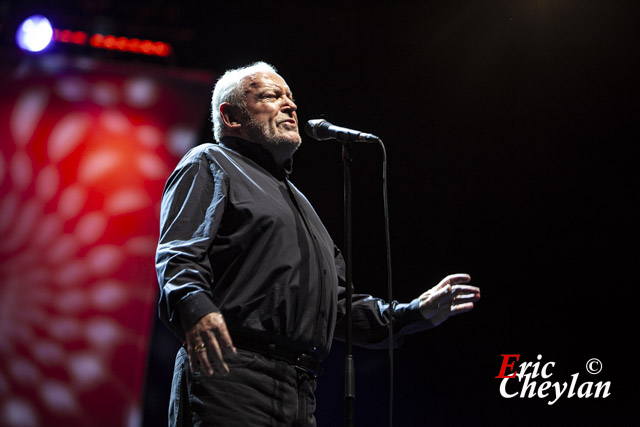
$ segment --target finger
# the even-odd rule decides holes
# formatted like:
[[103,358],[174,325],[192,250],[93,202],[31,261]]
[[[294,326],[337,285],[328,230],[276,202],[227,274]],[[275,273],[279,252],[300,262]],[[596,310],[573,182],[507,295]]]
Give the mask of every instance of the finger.
[[197,359],[197,353],[195,348],[199,347],[202,343],[201,341],[194,337],[194,333],[191,331],[186,331],[186,348],[188,355],[189,362],[189,366],[191,373],[195,373],[199,367]]
[[468,303],[452,305],[451,307],[450,314],[453,315],[457,315],[466,312],[470,311],[474,308],[474,304],[471,302]]
[[195,355],[195,358],[202,369],[203,373],[208,376],[212,376],[215,372],[210,362],[208,357],[208,353],[206,343],[205,348],[194,351]]
[[205,375],[210,376],[215,373],[213,366],[210,361],[208,355],[208,350],[211,346],[207,331],[205,330],[200,330],[192,332],[197,335],[197,342],[200,343],[196,345],[192,348],[193,356],[194,361],[195,359],[196,368],[199,367]]
[[454,295],[454,299],[457,303],[472,302],[478,301],[480,298],[480,294],[478,293],[466,293],[462,294]]
[[446,277],[442,279],[439,283],[428,291],[436,291],[441,289],[446,286],[450,284],[450,277],[452,276],[446,276]]
[[455,294],[456,293],[466,292],[471,293],[480,293],[480,288],[476,287],[477,286],[465,285],[453,285],[452,288]]
[[452,293],[456,301],[463,300],[470,300],[474,301],[480,299],[480,289],[476,287],[472,286],[464,285],[454,285],[452,288]]
[[201,352],[206,351],[204,344],[200,342],[193,346],[188,346],[189,362],[191,372],[194,373],[200,368],[201,364],[199,356]]
[[236,349],[234,346],[225,322],[221,315],[220,317],[220,322],[218,328],[215,330],[218,343],[221,347],[224,354],[227,355],[234,354],[232,355],[237,355]]
[[227,365],[224,360],[221,348],[216,337],[214,333],[208,330],[207,351],[209,357],[210,355],[210,362],[214,367],[217,373],[224,375],[228,375],[229,369]]
[[449,275],[442,280],[449,284],[468,283],[471,279],[470,275],[462,273],[457,273],[459,274],[455,274]]

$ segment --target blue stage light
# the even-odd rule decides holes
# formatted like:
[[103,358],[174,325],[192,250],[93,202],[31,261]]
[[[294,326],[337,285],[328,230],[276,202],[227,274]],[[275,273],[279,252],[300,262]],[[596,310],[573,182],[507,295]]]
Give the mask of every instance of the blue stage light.
[[39,52],[45,49],[50,43],[53,37],[53,29],[49,20],[45,17],[41,15],[33,15],[25,20],[19,27],[16,33],[16,41],[19,47],[30,52]]

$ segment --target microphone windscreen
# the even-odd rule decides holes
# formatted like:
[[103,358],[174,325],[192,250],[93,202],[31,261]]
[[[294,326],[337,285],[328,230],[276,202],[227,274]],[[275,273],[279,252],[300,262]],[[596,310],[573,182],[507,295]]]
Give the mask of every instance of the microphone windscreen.
[[315,139],[326,139],[318,135],[318,131],[324,124],[328,125],[330,124],[323,119],[313,119],[307,121],[305,125],[305,133],[309,136]]

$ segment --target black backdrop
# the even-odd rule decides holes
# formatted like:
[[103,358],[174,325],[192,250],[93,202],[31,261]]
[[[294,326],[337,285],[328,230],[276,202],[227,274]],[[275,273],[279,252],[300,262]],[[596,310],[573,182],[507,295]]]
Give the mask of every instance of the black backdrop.
[[[453,318],[434,330],[409,337],[396,353],[395,425],[616,425],[632,423],[631,402],[637,402],[636,333],[637,235],[636,168],[638,133],[638,54],[640,5],[634,1],[563,0],[487,1],[343,2],[331,5],[307,5],[286,1],[258,4],[231,2],[205,8],[200,2],[188,0],[175,4],[160,2],[155,6],[173,27],[154,38],[173,37],[175,65],[219,72],[257,60],[274,63],[294,91],[301,121],[317,118],[379,135],[386,144],[389,161],[389,194],[395,299],[407,302],[452,272],[468,272],[484,296],[472,313]],[[381,155],[374,145],[355,146],[353,166],[354,218],[354,280],[357,292],[387,295],[381,189]],[[305,139],[295,159],[293,180],[311,200],[338,245],[342,243],[342,166],[339,144]],[[580,381],[612,381],[608,399],[562,398],[552,406],[544,399],[501,398],[498,376],[503,354],[520,354],[521,361],[556,361],[551,381],[567,382],[578,372]],[[385,426],[388,406],[387,353],[356,349],[356,426]],[[157,324],[150,353],[144,419],[147,426],[164,424],[172,360],[177,341]],[[322,426],[342,425],[342,361],[344,346],[337,342],[319,384],[317,418]],[[603,372],[593,377],[584,370],[587,359],[600,358]],[[201,134],[203,143],[212,139],[208,123]]]
[[[407,302],[451,272],[468,272],[484,296],[472,313],[453,318],[434,330],[408,338],[395,353],[395,425],[611,425],[632,423],[631,403],[637,399],[634,341],[637,252],[635,164],[637,159],[639,6],[633,1],[451,1],[399,2],[376,5],[365,2],[326,6],[302,6],[288,2],[200,13],[195,28],[212,46],[184,60],[219,71],[260,59],[274,64],[292,86],[302,122],[316,117],[381,136],[388,150],[390,215],[395,299]],[[387,295],[381,189],[381,155],[375,145],[355,146],[353,166],[354,222],[354,280],[357,292]],[[306,138],[295,159],[293,181],[306,193],[338,244],[342,242],[342,164],[339,144]],[[556,361],[551,381],[570,382],[572,374],[580,373],[578,385],[586,381],[611,381],[611,396],[606,399],[562,398],[552,406],[544,399],[501,398],[498,376],[503,354],[520,354],[521,361]],[[385,425],[387,414],[387,353],[356,349],[356,426]],[[320,425],[342,425],[342,363],[344,346],[337,342],[319,384],[317,417]],[[584,365],[592,356],[602,360],[603,372],[590,377]],[[207,128],[202,139],[212,139]]]

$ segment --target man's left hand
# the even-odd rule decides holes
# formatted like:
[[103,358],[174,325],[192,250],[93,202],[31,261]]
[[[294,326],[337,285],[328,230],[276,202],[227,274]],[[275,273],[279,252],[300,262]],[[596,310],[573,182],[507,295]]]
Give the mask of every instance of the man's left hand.
[[446,277],[439,282],[440,283],[419,296],[419,307],[422,315],[436,326],[445,321],[448,317],[472,310],[474,306],[474,302],[480,299],[480,289],[474,286],[466,285],[471,279],[469,275],[465,274],[454,274]]

